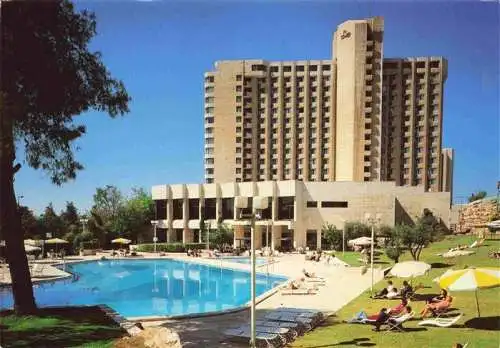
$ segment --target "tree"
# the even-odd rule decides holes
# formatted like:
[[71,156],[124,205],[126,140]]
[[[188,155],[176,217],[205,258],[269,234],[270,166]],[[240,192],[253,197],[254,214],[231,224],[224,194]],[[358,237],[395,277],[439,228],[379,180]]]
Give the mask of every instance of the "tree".
[[482,199],[486,197],[487,193],[486,191],[479,191],[476,193],[472,193],[470,197],[469,195],[468,201],[471,202],[476,201]]
[[77,208],[75,206],[73,202],[66,202],[66,208],[65,210],[61,212],[60,216],[67,230],[72,229],[71,226],[80,226],[80,219]]
[[119,189],[114,186],[108,185],[103,188],[97,188],[93,197],[94,203],[91,211],[93,216],[99,218],[94,220],[94,222],[105,235],[109,234],[113,237],[121,232],[124,227],[124,222],[123,211],[125,203],[125,199]]
[[403,236],[410,233],[411,226],[400,224],[392,228],[387,226],[383,229],[382,234],[385,238],[384,247],[386,255],[396,263],[398,263],[400,257],[404,252]]
[[51,233],[53,238],[59,237],[59,238],[63,236],[64,232],[64,225],[63,221],[60,216],[58,216],[53,207],[52,203],[48,203],[50,204],[45,208],[44,213],[40,216],[40,220],[43,231],[43,233]]
[[342,231],[337,229],[335,225],[329,223],[325,223],[322,228],[322,235],[325,239],[330,247],[331,248],[337,250],[342,250]]
[[346,222],[344,226],[345,236],[346,240],[354,239],[365,236],[371,236],[371,227],[361,222],[353,221],[349,221],[351,222]]
[[418,218],[415,226],[403,225],[401,233],[402,243],[410,252],[414,260],[418,261],[422,250],[425,247],[430,243],[438,239],[443,235],[443,231],[438,220],[435,218],[430,210],[424,209],[422,216]]
[[214,247],[218,249],[222,249],[226,245],[232,245],[234,237],[234,232],[232,228],[225,224],[219,224],[215,230],[211,230],[209,238],[210,238],[210,244],[214,246]]
[[21,224],[22,232],[25,238],[43,238],[43,232],[40,230],[37,218],[35,216],[32,211],[28,207],[24,206],[19,206],[19,212],[21,220]]
[[100,52],[89,51],[89,42],[96,33],[95,15],[86,11],[75,12],[73,4],[68,1],[10,1],[2,3],[1,10],[2,53],[1,57],[0,130],[0,227],[6,242],[6,256],[11,274],[14,308],[17,314],[30,314],[36,310],[28,264],[24,249],[20,217],[17,207],[13,178],[22,166],[16,159],[16,147],[23,147],[26,163],[33,168],[47,171],[54,184],[59,185],[76,177],[76,173],[84,167],[75,159],[73,142],[85,133],[85,126],[73,124],[73,117],[92,109],[106,112],[112,117],[128,112],[129,97],[122,82],[112,78],[102,61]]
[[113,225],[120,229],[116,232],[135,241],[137,240],[138,236],[148,231],[151,227],[151,220],[155,218],[154,203],[150,195],[144,188],[133,188],[131,197],[126,200],[119,209],[117,220]]

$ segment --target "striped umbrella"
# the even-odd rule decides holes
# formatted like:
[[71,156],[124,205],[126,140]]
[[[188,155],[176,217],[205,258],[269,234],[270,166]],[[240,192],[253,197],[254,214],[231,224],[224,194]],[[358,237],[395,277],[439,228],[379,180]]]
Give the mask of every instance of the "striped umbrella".
[[477,295],[477,290],[480,289],[496,287],[500,286],[500,268],[468,268],[463,270],[451,271],[447,271],[440,277],[437,280],[441,288],[446,288],[452,291],[475,291],[477,310],[480,317],[479,305]]

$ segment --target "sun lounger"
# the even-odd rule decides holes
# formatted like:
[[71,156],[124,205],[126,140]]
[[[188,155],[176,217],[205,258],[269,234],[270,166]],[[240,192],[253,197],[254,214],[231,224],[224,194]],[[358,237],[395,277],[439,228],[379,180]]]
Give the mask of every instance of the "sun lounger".
[[288,322],[298,323],[304,325],[307,331],[311,330],[315,326],[320,322],[320,319],[303,316],[295,313],[272,312],[266,315],[265,318],[269,320]]
[[385,323],[387,326],[386,332],[391,332],[389,331],[397,330],[403,332],[404,330],[402,324],[414,317],[415,313],[411,311],[411,313],[400,315],[402,316],[396,317],[392,317],[388,319]]
[[43,272],[45,266],[44,264],[34,263],[31,269],[31,274],[33,277],[40,276],[44,273]]
[[[284,344],[283,339],[277,334],[264,333],[256,332],[256,345],[260,347],[282,347]],[[226,336],[242,340],[250,340],[251,336],[250,330],[232,329],[228,329],[223,332]]]
[[458,316],[450,318],[436,318],[424,320],[418,323],[419,326],[423,326],[428,325],[442,327],[449,327],[455,324],[461,319],[462,315],[462,314],[458,315]]
[[[286,328],[274,326],[256,325],[256,333],[276,334],[284,338],[284,344],[285,344],[294,340],[298,335],[298,334],[294,329],[290,328]],[[249,331],[251,328],[249,324],[245,324],[247,325],[242,325],[238,327],[233,328],[233,329],[245,331]]]
[[316,295],[318,292],[316,290],[312,289],[282,289],[281,292],[282,295]]
[[303,317],[314,318],[319,319],[323,319],[323,313],[320,311],[309,309],[296,308],[286,307],[280,307],[274,310],[274,312],[275,312],[287,314],[292,314],[299,315]]
[[294,330],[298,335],[302,335],[306,332],[304,325],[302,325],[298,323],[288,322],[283,322],[267,320],[256,320],[256,325],[261,326],[266,326],[278,328],[288,328]]

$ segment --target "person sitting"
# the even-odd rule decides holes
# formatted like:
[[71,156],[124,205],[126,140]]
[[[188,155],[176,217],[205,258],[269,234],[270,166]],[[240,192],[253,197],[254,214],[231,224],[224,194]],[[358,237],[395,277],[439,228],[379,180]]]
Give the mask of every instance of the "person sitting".
[[313,261],[319,262],[321,258],[322,254],[321,250],[319,251],[318,252],[316,256],[314,260],[313,258]]
[[414,291],[411,285],[405,280],[404,282],[403,280],[403,286],[400,292],[401,296],[407,298],[409,298],[414,292]]
[[394,307],[389,309],[387,313],[391,316],[396,316],[402,314],[403,314],[404,311],[408,304],[408,300],[406,298],[402,298],[401,301],[401,303]]
[[448,295],[444,298],[444,299],[438,302],[434,302],[428,301],[427,302],[425,306],[420,313],[423,319],[424,318],[431,312],[434,316],[436,313],[436,311],[441,311],[445,310],[450,307],[452,301],[452,297]]
[[434,303],[439,302],[445,300],[448,295],[448,293],[445,289],[441,289],[440,295],[437,296],[432,298],[430,301],[430,302]]
[[388,285],[377,294],[372,298],[383,298],[394,289],[393,283],[390,279],[387,283]]
[[401,294],[399,293],[397,288],[393,288],[385,297],[388,299],[393,299],[397,298],[401,296]]
[[394,325],[394,324],[398,324],[395,326],[401,329],[404,329],[402,323],[402,322],[397,323],[395,320],[395,319],[404,315],[409,314],[412,312],[412,308],[411,307],[407,305],[408,306],[403,307],[401,312],[397,316],[392,314],[390,314],[390,318],[386,321]]

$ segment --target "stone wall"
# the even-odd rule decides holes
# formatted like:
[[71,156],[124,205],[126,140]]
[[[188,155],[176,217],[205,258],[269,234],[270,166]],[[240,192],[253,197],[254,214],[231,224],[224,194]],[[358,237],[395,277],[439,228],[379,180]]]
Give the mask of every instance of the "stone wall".
[[459,210],[459,216],[458,221],[457,232],[461,232],[463,233],[468,231],[473,232],[478,232],[484,228],[483,226],[494,218],[497,212],[496,200],[492,199],[485,199],[481,200],[478,200],[463,206]]

